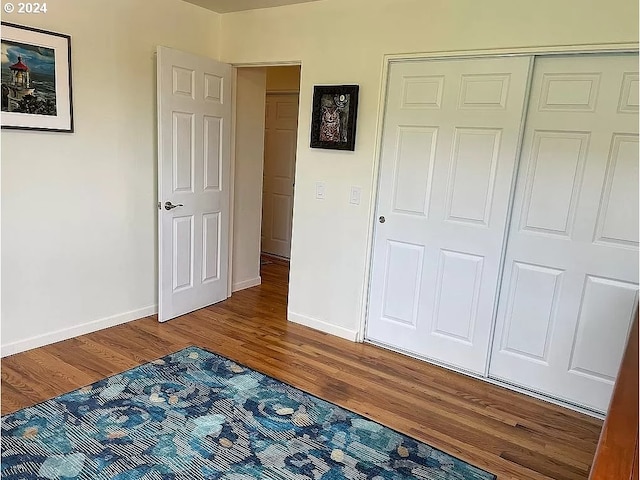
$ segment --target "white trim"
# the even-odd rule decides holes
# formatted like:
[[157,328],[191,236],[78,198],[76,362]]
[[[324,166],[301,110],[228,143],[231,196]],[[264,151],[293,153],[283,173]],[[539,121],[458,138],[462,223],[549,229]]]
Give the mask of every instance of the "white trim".
[[610,53],[638,53],[639,42],[628,42],[626,43],[596,44],[547,46],[513,48],[445,51],[387,54],[383,55],[385,63],[397,61],[412,60],[424,60],[442,58],[461,58],[465,57],[474,58],[489,56],[525,56],[581,54]]
[[230,166],[229,191],[229,240],[228,263],[228,275],[227,298],[231,297],[234,290],[232,281],[233,271],[234,224],[235,220],[234,210],[235,208],[235,177],[236,155],[236,134],[237,112],[237,77],[238,73],[236,68],[232,65],[231,81],[232,85],[231,100],[231,112]]
[[284,66],[302,66],[302,61],[298,60],[292,60],[288,61],[254,62],[249,62],[231,63],[232,66],[241,68],[244,67],[261,67]]
[[233,284],[232,292],[236,292],[242,290],[256,286],[261,285],[261,277],[259,276],[255,278],[243,281],[234,283]]
[[157,314],[158,309],[158,305],[151,305],[143,308],[119,314],[63,329],[7,344],[1,346],[1,350],[0,357],[4,357],[72,338],[94,332],[142,318]]
[[289,310],[288,309],[287,316],[288,321],[299,324],[333,335],[355,342],[359,332],[355,330],[350,330],[343,327],[337,326],[318,319],[295,313]]
[[162,219],[162,197],[163,151],[163,136],[160,119],[161,105],[161,95],[163,84],[160,69],[160,64],[163,50],[159,44],[156,48],[155,62],[156,72],[156,117],[157,139],[157,156],[156,160],[157,170],[157,176],[156,181],[157,187],[157,207],[156,211],[157,231],[157,272],[155,276],[157,292],[158,292],[158,322],[163,316],[163,312],[159,312],[164,301],[162,289],[161,280],[161,274],[163,267],[162,250],[163,252]]

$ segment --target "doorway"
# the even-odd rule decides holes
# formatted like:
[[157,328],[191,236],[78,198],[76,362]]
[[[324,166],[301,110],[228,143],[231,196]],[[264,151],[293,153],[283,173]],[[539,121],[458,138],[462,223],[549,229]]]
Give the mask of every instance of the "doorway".
[[278,282],[288,281],[288,268],[291,252],[292,224],[300,78],[301,65],[282,65],[284,66],[240,67],[236,68],[236,109],[233,248],[232,271],[232,290],[236,291],[259,285],[273,278],[268,272],[272,265],[286,267],[287,274],[278,276]]

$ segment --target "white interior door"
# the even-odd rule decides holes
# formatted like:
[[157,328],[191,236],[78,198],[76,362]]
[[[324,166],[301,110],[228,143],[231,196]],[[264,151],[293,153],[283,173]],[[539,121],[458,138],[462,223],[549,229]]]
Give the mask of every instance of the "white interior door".
[[293,198],[297,137],[298,101],[298,93],[293,94],[267,94],[266,102],[264,168],[263,189],[262,248],[263,252],[290,258],[293,208]]
[[390,64],[383,133],[377,215],[385,218],[385,223],[378,223],[375,234],[368,319],[366,331],[367,339],[473,372],[486,374],[487,362],[501,256],[531,60],[525,57],[507,58],[418,61]]
[[634,55],[545,57],[536,60],[521,163],[509,236],[490,372],[491,376],[602,412],[606,411],[638,298],[638,58]]
[[213,60],[159,46],[157,51],[158,103],[158,133],[159,281],[159,320],[163,321],[223,300],[228,297],[229,207],[231,91],[231,66]]

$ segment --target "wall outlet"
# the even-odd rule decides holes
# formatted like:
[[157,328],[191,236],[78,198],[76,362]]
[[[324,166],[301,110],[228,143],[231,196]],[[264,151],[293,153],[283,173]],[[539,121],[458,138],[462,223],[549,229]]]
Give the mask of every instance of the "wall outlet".
[[351,186],[350,193],[350,201],[349,199],[350,204],[356,205],[360,205],[361,199],[361,187],[355,186]]
[[315,192],[316,199],[323,200],[325,197],[325,183],[323,182],[316,182],[316,194]]

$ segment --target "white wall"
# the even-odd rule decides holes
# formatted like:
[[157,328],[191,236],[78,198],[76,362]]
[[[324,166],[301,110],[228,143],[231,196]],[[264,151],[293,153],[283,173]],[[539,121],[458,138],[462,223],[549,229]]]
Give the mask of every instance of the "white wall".
[[159,44],[215,58],[218,54],[219,14],[176,0],[48,0],[48,13],[36,15],[4,15],[2,20],[70,34],[72,38],[72,56],[75,133],[69,134],[2,130],[2,351],[4,355],[153,313],[157,305],[156,138],[155,47]]
[[[348,338],[356,338],[365,303],[365,278],[373,193],[376,138],[384,54],[628,42],[638,42],[638,0],[541,0],[534,2],[506,0],[374,0],[324,0],[300,5],[226,14],[221,20],[221,60],[234,63],[302,61],[302,72],[289,306],[289,318]],[[309,149],[309,134],[313,85],[355,83],[361,85],[355,153]],[[362,204],[358,207],[348,204],[350,185],[362,186]],[[314,198],[315,181],[326,181],[326,198],[321,201]]]
[[237,72],[236,91],[236,131],[235,152],[233,241],[232,256],[232,289],[235,291],[260,284],[260,260],[263,172],[265,117],[266,74],[265,68],[238,68]]

